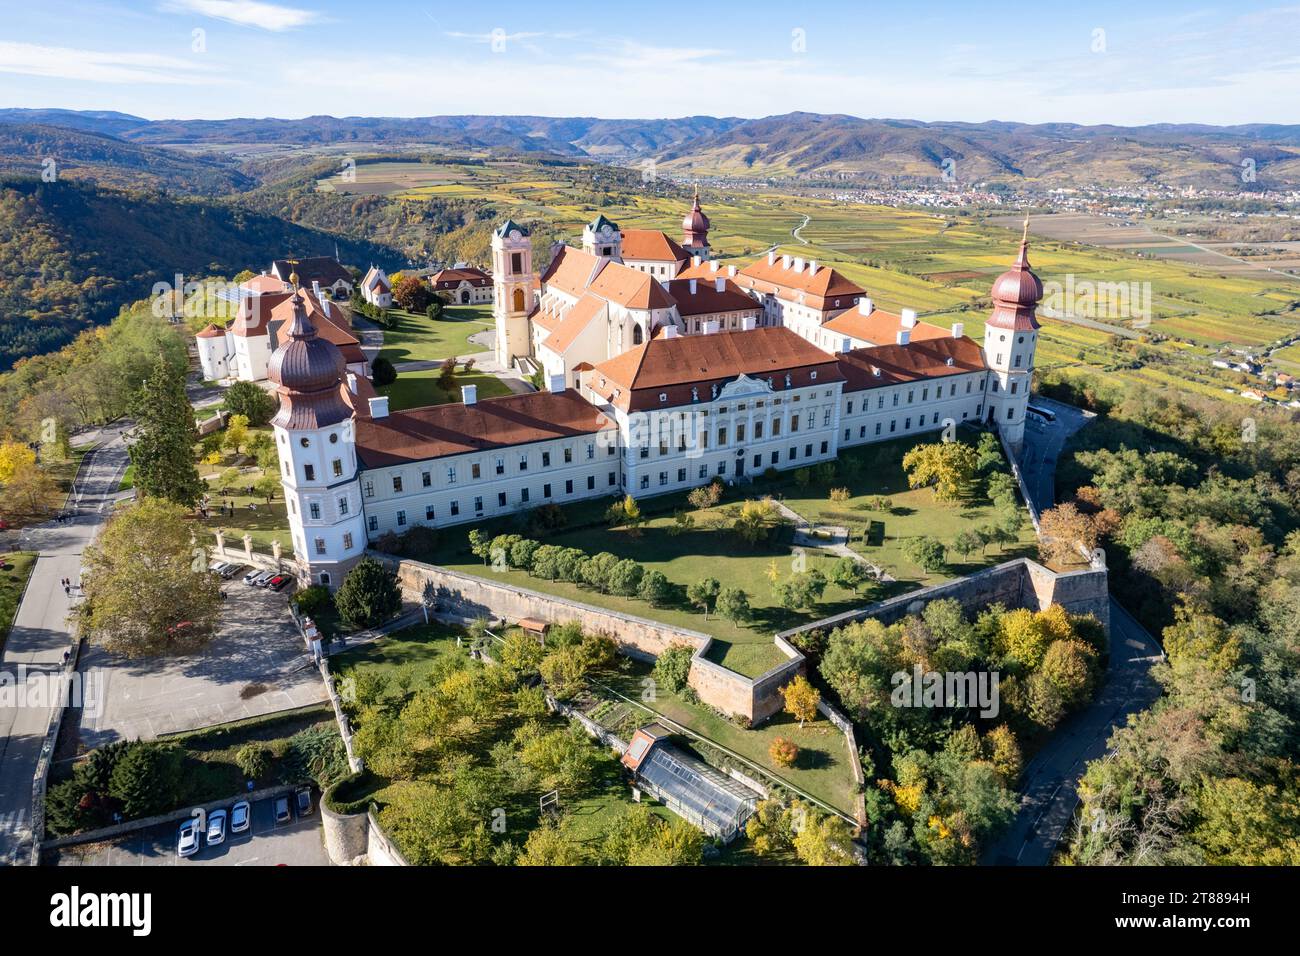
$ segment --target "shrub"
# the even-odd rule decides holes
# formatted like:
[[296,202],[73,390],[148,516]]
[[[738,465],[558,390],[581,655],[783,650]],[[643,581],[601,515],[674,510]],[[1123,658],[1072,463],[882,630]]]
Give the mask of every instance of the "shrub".
[[846,487],[830,488],[829,495],[829,500],[836,502],[846,502],[851,496],[851,491]]
[[323,585],[312,585],[295,593],[291,598],[291,602],[299,612],[308,615],[314,615],[328,608],[332,602],[332,596],[328,587]]
[[336,729],[331,726],[307,727],[290,738],[284,760],[286,768],[298,779],[311,779],[323,790],[349,774],[345,746]]
[[778,736],[769,747],[769,755],[775,764],[781,767],[792,767],[799,756],[799,747],[791,740]]
[[394,573],[372,558],[363,558],[345,577],[335,596],[335,605],[342,619],[352,627],[369,627],[382,621],[396,613],[401,607],[401,593]]
[[686,686],[692,659],[695,649],[690,645],[683,643],[674,643],[659,655],[654,665],[653,676],[657,684],[670,693],[676,693]]
[[261,744],[249,743],[240,748],[235,755],[235,761],[241,772],[249,779],[256,780],[265,776],[271,767],[272,755],[269,749]]
[[120,803],[123,816],[128,819],[145,817],[172,810],[180,801],[182,791],[184,754],[178,745],[171,743],[137,743],[126,751],[113,769],[109,786],[110,795]]

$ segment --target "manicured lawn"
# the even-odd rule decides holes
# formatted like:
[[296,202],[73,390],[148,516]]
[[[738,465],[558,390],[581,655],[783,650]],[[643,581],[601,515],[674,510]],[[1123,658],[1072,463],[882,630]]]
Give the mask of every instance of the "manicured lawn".
[[[1002,550],[991,544],[982,556],[978,550],[964,558],[949,547],[946,567],[936,572],[928,572],[907,558],[903,550],[908,539],[929,535],[950,546],[959,533],[991,522],[995,510],[983,496],[961,503],[939,502],[929,488],[910,489],[900,461],[913,446],[938,441],[937,432],[840,451],[840,462],[857,461],[857,474],[853,477],[841,477],[827,485],[815,482],[802,489],[787,479],[774,490],[788,506],[814,524],[841,526],[850,529],[850,546],[899,580],[907,589],[933,584],[1020,556],[1037,557],[1036,538],[1026,513],[1019,541]],[[867,511],[866,497],[888,495],[891,507],[888,511]],[[848,487],[853,496],[848,501],[834,502],[829,499],[830,487]]]
[[467,338],[473,334],[491,329],[493,325],[492,305],[446,307],[439,320],[431,320],[425,315],[394,309],[390,313],[396,320],[396,328],[384,331],[384,345],[380,355],[396,364],[403,362],[463,357],[488,350],[484,346],[470,343]]
[[[399,672],[410,677],[410,686],[418,686],[439,658],[450,655],[468,658],[468,639],[461,629],[438,623],[427,625],[417,625],[385,636],[375,642],[332,656],[330,662],[332,672],[344,678],[365,671],[379,672],[390,678]],[[463,646],[457,647],[457,637],[461,637]]]
[[134,486],[134,464],[130,464],[124,472],[123,477],[119,486],[119,491],[130,491]]
[[[726,527],[709,528],[710,521],[731,524],[722,509],[697,514],[695,529],[676,535],[669,533],[675,524],[671,516],[651,517],[636,534],[624,528],[592,527],[546,536],[545,544],[578,548],[591,555],[604,551],[639,562],[648,570],[660,570],[675,587],[667,605],[655,608],[640,599],[603,594],[587,586],[536,578],[522,571],[494,572],[468,550],[467,540],[456,530],[447,530],[440,553],[429,557],[437,563],[465,572],[710,634],[716,638],[708,653],[711,659],[747,676],[757,676],[786,660],[773,643],[773,635],[781,630],[862,605],[864,599],[831,585],[814,611],[789,611],[777,605],[767,576],[774,562],[781,577],[788,577],[793,567],[789,528],[775,528],[770,541],[749,547]],[[687,585],[714,576],[724,588],[735,587],[746,591],[754,614],[751,622],[741,627],[714,614],[706,616],[688,604],[685,595]],[[836,558],[820,551],[806,554],[807,568],[828,571]]]
[[458,373],[454,387],[450,391],[439,387],[438,380],[441,370],[434,368],[408,372],[399,372],[397,380],[393,383],[379,388],[377,392],[390,397],[390,411],[394,411],[462,401],[461,385],[473,385],[477,386],[477,399],[482,400],[511,394],[509,387],[496,377],[482,372]]
[[0,554],[0,651],[2,651],[17,612],[20,599],[37,560],[38,554],[27,552],[12,552],[7,554]]

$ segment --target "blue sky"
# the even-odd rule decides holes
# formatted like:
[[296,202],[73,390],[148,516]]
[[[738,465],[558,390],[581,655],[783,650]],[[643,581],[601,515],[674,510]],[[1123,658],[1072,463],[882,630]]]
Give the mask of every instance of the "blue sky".
[[313,0],[0,0],[0,106],[112,109],[152,118],[298,117],[312,114],[410,116],[450,113],[524,113],[556,116],[661,117],[699,114],[759,117],[796,110],[932,120],[1110,123],[1300,123],[1300,6],[1242,2],[1201,6],[1150,1],[1059,6],[1055,0],[1027,3],[928,2],[712,3],[530,2],[474,3]]

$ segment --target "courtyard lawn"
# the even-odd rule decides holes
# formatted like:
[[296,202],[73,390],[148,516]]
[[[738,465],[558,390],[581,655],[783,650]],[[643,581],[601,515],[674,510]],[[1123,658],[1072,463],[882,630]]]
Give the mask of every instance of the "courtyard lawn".
[[445,390],[438,383],[440,368],[432,368],[417,371],[399,372],[397,380],[392,384],[378,388],[379,394],[388,396],[390,400],[390,411],[395,411],[462,401],[461,385],[476,385],[478,401],[513,394],[506,384],[494,376],[479,371],[459,372],[452,390]]
[[[469,640],[463,629],[438,623],[427,625],[417,625],[385,636],[377,641],[331,656],[331,671],[344,678],[366,671],[374,671],[390,678],[399,673],[409,674],[412,687],[420,683],[438,659],[447,656],[468,657]],[[462,646],[458,647],[456,642],[458,637],[462,639]]]
[[35,553],[25,552],[13,552],[0,555],[0,651],[3,651],[4,645],[18,610],[19,603],[38,557]]
[[[268,555],[272,554],[272,544],[276,539],[280,542],[283,556],[288,559],[293,553],[293,543],[289,527],[285,502],[281,496],[268,503],[265,496],[245,494],[245,488],[258,480],[263,474],[260,468],[253,467],[242,472],[237,494],[222,495],[212,482],[209,517],[195,519],[209,534],[200,540],[200,544],[215,549],[216,540],[214,534],[219,529],[224,531],[227,551],[233,556],[242,553],[244,533],[251,537],[253,549]],[[219,505],[229,502],[234,506],[234,515],[221,515]],[[214,478],[201,469],[203,478]]]
[[[787,660],[772,641],[775,632],[863,605],[865,599],[831,584],[814,610],[789,611],[776,604],[768,576],[773,566],[784,580],[793,569],[789,526],[774,528],[768,542],[749,547],[731,529],[727,512],[739,506],[725,505],[697,515],[694,529],[673,535],[674,520],[669,514],[649,519],[638,532],[601,525],[546,535],[545,544],[577,548],[591,555],[604,551],[639,562],[648,570],[660,570],[675,587],[666,606],[654,607],[637,598],[604,594],[587,586],[536,578],[523,571],[494,572],[468,550],[467,529],[447,529],[437,552],[428,560],[461,572],[481,576],[709,634],[716,638],[707,655],[714,661],[747,676],[756,677]],[[754,617],[745,625],[737,625],[714,614],[706,616],[688,604],[685,594],[687,585],[709,577],[717,578],[722,588],[739,588],[747,592]],[[828,572],[835,557],[819,550],[806,554],[807,568]]]
[[493,329],[491,305],[445,307],[441,318],[432,321],[425,315],[394,308],[390,313],[396,323],[396,328],[384,330],[384,344],[380,356],[394,363],[443,359],[451,357],[464,357],[489,350],[484,346],[468,342],[469,335]]
[[[982,555],[978,550],[964,557],[952,550],[951,544],[959,533],[991,522],[995,509],[983,496],[961,503],[938,502],[930,488],[910,489],[901,464],[903,456],[915,445],[938,441],[936,432],[840,451],[839,462],[853,462],[857,468],[856,476],[838,478],[828,484],[813,481],[801,489],[787,474],[773,490],[785,504],[812,523],[846,527],[850,530],[850,547],[895,577],[907,589],[933,584],[1021,556],[1037,558],[1036,536],[1026,513],[1019,540],[1002,550],[991,544]],[[949,546],[946,565],[938,572],[928,572],[907,558],[903,549],[908,539],[928,535]],[[883,495],[890,499],[890,510],[867,511],[866,498]],[[829,498],[830,487],[848,487],[853,496],[845,502],[833,502]]]

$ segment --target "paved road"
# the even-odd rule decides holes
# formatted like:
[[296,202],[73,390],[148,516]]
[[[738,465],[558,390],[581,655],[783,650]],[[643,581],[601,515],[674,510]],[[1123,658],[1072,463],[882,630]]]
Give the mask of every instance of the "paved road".
[[[121,424],[107,428],[101,434],[102,443],[83,460],[83,470],[69,504],[79,515],[65,525],[48,522],[24,533],[22,547],[41,552],[5,647],[0,669],[16,681],[21,667],[47,672],[60,670],[64,653],[72,644],[66,621],[76,598],[67,596],[59,581],[64,578],[79,579],[83,549],[93,540],[112,510],[112,504],[129,458],[121,433],[127,425]],[[0,708],[0,862],[9,863],[30,838],[33,779],[53,707],[44,701],[37,705]]]
[[318,809],[305,819],[295,819],[283,826],[275,826],[271,799],[253,803],[250,830],[240,834],[227,834],[225,841],[215,847],[204,846],[193,856],[182,859],[176,853],[178,824],[162,824],[112,842],[80,845],[44,853],[42,863],[46,865],[71,866],[206,866],[270,866],[283,865],[306,866],[329,866],[329,861],[323,845]]
[[983,863],[1037,866],[1048,865],[1056,848],[1072,821],[1078,801],[1077,784],[1087,762],[1104,755],[1111,732],[1126,724],[1128,715],[1149,707],[1159,696],[1159,688],[1148,671],[1162,653],[1155,640],[1113,598],[1111,602],[1111,652],[1106,682],[1094,703],[1062,724],[1024,770],[1020,809],[1008,832],[985,852]]
[[1027,416],[1024,444],[1019,461],[1022,474],[1038,513],[1055,505],[1055,473],[1060,454],[1067,440],[1096,417],[1094,413],[1040,396],[1034,396],[1032,406],[1047,409],[1056,415],[1054,423],[1043,423],[1034,416]]

